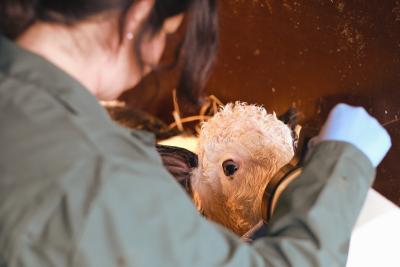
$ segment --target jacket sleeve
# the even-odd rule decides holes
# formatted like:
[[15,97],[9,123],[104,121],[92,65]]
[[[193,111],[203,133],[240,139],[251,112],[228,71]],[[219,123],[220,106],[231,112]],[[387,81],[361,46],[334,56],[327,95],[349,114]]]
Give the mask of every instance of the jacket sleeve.
[[129,160],[100,158],[97,163],[96,176],[89,187],[82,186],[81,194],[71,183],[67,186],[73,189],[74,195],[65,195],[43,225],[43,229],[36,240],[29,240],[20,251],[24,251],[24,261],[30,266],[55,266],[164,266],[208,266],[268,266],[272,267],[295,266],[345,266],[350,234],[374,175],[374,170],[366,157],[351,145],[337,142],[326,142],[318,145],[310,154],[303,174],[290,185],[279,201],[276,214],[270,224],[267,236],[250,245],[242,241],[232,233],[204,219],[199,215],[188,197],[163,167],[154,167],[155,162],[137,160],[133,162]]
[[308,156],[303,173],[285,191],[280,198],[276,211],[268,228],[267,237],[256,242],[254,246],[265,259],[269,266],[345,266],[347,258],[350,236],[366,197],[367,192],[375,178],[375,170],[367,157],[355,147],[347,143],[330,141],[323,142],[313,149]]

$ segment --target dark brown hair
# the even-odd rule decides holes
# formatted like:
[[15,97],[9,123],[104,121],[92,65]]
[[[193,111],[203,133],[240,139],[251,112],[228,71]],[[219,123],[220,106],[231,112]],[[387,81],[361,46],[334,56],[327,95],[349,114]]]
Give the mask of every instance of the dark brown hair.
[[[139,47],[145,34],[155,35],[161,29],[165,20],[180,13],[186,13],[187,17],[186,33],[178,54],[182,67],[181,77],[178,86],[178,95],[194,104],[198,103],[216,56],[218,37],[218,29],[216,0],[155,0],[155,4],[148,19],[142,27],[136,39],[135,49],[140,63],[142,63]],[[120,34],[122,31],[122,27],[127,9],[137,1],[135,0],[11,0],[0,0],[0,33],[14,40],[36,21],[42,21],[70,25],[100,13],[117,9],[121,14]]]

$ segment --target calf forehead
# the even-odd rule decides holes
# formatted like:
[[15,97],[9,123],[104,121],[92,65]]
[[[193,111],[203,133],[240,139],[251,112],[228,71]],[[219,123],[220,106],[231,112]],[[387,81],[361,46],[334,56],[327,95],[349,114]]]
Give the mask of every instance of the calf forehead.
[[229,154],[241,158],[253,157],[257,159],[260,158],[268,157],[272,154],[291,154],[292,148],[292,139],[290,131],[284,124],[280,125],[274,125],[267,129],[244,127],[237,129],[233,127],[218,128],[211,133],[201,136],[200,141],[200,151],[207,155],[205,157],[214,159]]
[[234,141],[239,142],[243,139],[254,138],[256,139],[265,137],[266,138],[279,138],[280,135],[287,133],[290,137],[290,129],[284,124],[276,118],[275,114],[268,114],[264,108],[253,105],[249,105],[241,103],[236,103],[235,105],[229,104],[223,108],[207,122],[203,124],[200,134],[200,141],[207,142],[213,142],[211,141],[222,143],[230,141]]
[[219,164],[221,160],[230,156],[247,162],[265,160],[290,160],[293,154],[291,130],[282,122],[278,120],[274,114],[268,114],[264,108],[258,106],[241,103],[229,104],[224,107],[207,122],[202,125],[199,142],[199,153],[203,161],[208,161],[206,165]]

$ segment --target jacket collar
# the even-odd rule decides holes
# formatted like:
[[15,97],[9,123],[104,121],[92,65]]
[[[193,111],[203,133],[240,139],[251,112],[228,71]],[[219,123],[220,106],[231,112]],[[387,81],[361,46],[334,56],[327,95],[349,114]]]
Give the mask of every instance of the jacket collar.
[[16,44],[3,36],[0,35],[0,74],[19,80],[25,83],[34,84],[37,88],[45,90],[64,105],[70,112],[81,115],[86,114],[97,117],[109,117],[105,110],[100,105],[95,96],[91,94],[87,88],[62,70],[47,60],[40,56],[30,52],[20,47]]

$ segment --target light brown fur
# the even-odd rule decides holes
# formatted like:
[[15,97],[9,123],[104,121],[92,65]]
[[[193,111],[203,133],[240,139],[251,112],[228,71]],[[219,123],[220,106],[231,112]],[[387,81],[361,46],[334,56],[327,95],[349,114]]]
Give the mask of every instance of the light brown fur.
[[[199,160],[199,167],[193,171],[192,186],[194,200],[198,209],[204,213],[206,217],[231,229],[241,236],[261,220],[261,199],[265,185],[276,172],[293,157],[293,140],[290,128],[276,118],[276,114],[268,114],[263,107],[237,102],[233,104],[229,104],[224,107],[208,121],[203,124],[200,132],[198,152]],[[226,177],[221,164],[230,158],[239,164],[239,170],[231,177]]]

